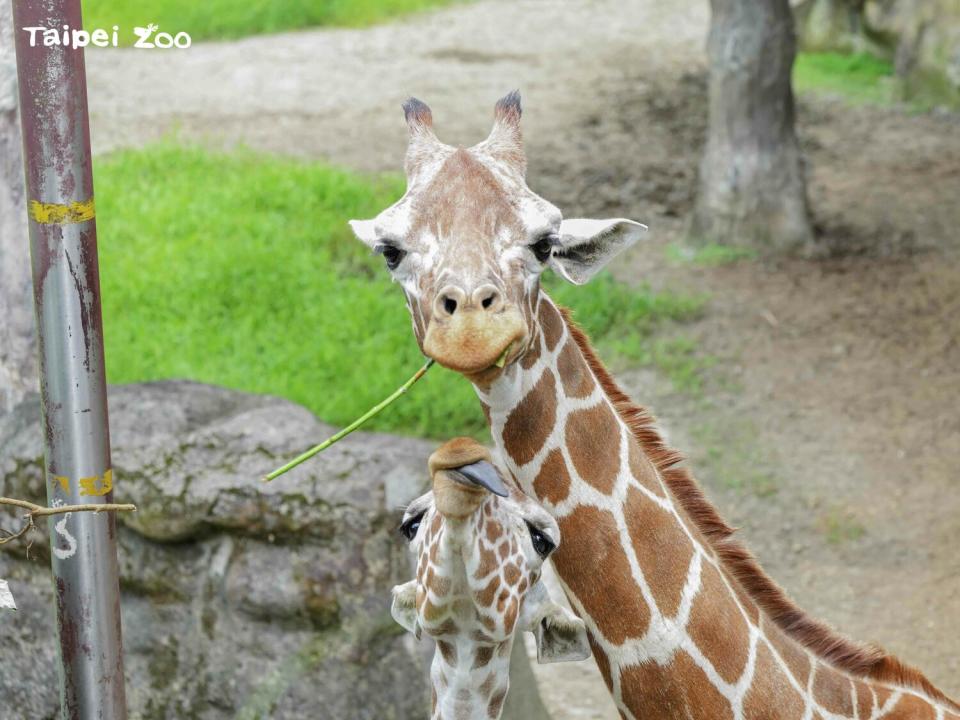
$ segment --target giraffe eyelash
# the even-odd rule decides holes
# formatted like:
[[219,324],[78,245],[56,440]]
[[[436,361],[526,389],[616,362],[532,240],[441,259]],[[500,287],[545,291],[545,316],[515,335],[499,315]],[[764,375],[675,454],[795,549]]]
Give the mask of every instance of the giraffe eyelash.
[[383,256],[389,270],[393,270],[397,268],[407,254],[405,250],[390,242],[380,242],[374,248],[374,252]]
[[398,529],[398,532],[409,541],[412,541],[416,536],[425,513],[424,511],[404,521]]
[[540,235],[533,243],[528,246],[531,251],[540,263],[544,263],[549,260],[551,256],[555,254],[556,250],[560,243],[560,238],[558,234],[554,232],[547,232]]

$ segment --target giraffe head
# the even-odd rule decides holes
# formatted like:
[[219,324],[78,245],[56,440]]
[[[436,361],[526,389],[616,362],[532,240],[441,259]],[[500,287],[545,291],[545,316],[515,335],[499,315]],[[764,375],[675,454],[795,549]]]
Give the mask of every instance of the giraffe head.
[[410,135],[405,164],[407,191],[401,199],[371,220],[352,220],[350,224],[358,238],[383,256],[391,275],[403,288],[412,317],[415,336],[424,354],[472,379],[494,378],[505,365],[521,357],[532,341],[541,272],[550,268],[572,283],[583,284],[615,255],[636,241],[646,226],[626,219],[563,219],[559,209],[529,189],[525,180],[526,161],[521,139],[519,93],[512,92],[496,103],[493,129],[485,141],[466,149],[445,145],[434,135],[431,109],[414,98],[403,105]]
[[417,557],[416,579],[394,588],[393,617],[419,638],[422,630],[438,641],[432,669],[435,717],[497,717],[508,687],[510,651],[518,630],[535,633],[540,663],[585,659],[590,653],[584,622],[552,600],[540,576],[543,563],[560,542],[558,525],[547,512],[517,490],[507,488],[484,447],[465,437],[444,443],[429,459],[433,490],[413,501],[405,512],[401,528]]

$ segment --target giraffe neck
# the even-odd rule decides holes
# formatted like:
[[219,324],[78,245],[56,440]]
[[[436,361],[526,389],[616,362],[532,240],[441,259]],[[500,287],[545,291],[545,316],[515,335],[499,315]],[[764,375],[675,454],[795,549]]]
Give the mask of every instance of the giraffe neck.
[[[529,351],[491,384],[477,389],[500,455],[521,486],[557,518],[563,541],[552,560],[574,609],[587,623],[596,660],[621,713],[628,718],[669,717],[738,718],[907,718],[914,703],[934,708],[923,693],[852,676],[817,656],[767,618],[706,536],[716,524],[718,534],[730,532],[711,508],[706,519],[695,523],[663,477],[680,457],[665,448],[639,408],[631,419],[610,394],[573,336],[575,332],[544,292],[538,295],[538,327]],[[637,433],[647,432],[652,441],[641,444]],[[700,493],[691,480],[684,492]]]
[[[508,603],[513,589],[504,581],[503,560],[515,560],[519,547],[509,535],[501,553],[497,553],[506,519],[499,509],[499,498],[487,497],[481,509],[475,497],[465,496],[462,489],[446,490],[447,497],[437,497],[449,481],[434,479],[435,502],[444,505],[447,515],[435,514],[425,538],[423,553],[418,569],[427,568],[422,580],[430,592],[423,597],[424,628],[435,636],[437,646],[431,666],[433,720],[498,720],[509,686],[509,664],[519,606],[518,599]],[[448,514],[455,510],[464,510],[463,516]]]
[[438,649],[431,664],[432,702],[431,720],[499,720],[509,684],[509,665],[513,639],[494,644],[480,645],[470,638],[462,638],[452,642],[438,641]]

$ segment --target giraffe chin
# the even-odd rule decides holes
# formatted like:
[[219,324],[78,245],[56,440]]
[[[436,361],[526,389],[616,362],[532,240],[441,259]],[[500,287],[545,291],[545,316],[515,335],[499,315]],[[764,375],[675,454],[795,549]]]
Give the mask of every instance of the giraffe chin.
[[459,313],[449,320],[443,322],[431,321],[425,336],[423,346],[424,353],[442,366],[473,379],[491,374],[497,375],[516,358],[527,334],[526,322],[516,309],[508,309],[494,315],[478,311]]

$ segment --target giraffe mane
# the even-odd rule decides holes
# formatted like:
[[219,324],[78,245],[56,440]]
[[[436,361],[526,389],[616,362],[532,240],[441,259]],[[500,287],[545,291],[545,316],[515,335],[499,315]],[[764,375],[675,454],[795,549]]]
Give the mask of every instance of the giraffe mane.
[[893,685],[914,688],[958,711],[960,705],[934,686],[921,671],[901,661],[878,646],[860,644],[842,635],[825,623],[809,615],[795,604],[782,589],[762,568],[751,552],[734,537],[735,529],[726,523],[687,468],[675,466],[685,459],[680,452],[670,447],[657,429],[654,416],[645,408],[633,402],[617,383],[597,355],[586,334],[573,320],[569,309],[560,307],[560,312],[572,337],[617,413],[626,424],[646,455],[657,469],[668,488],[716,553],[725,569],[775,625],[818,657],[836,668],[854,675]]

